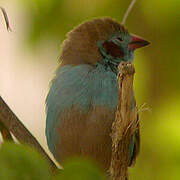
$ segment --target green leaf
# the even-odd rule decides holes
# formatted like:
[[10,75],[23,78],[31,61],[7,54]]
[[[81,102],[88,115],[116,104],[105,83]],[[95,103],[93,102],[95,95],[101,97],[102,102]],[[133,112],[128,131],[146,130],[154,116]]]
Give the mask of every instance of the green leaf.
[[64,167],[64,170],[60,172],[59,173],[56,177],[55,180],[106,180],[105,174],[104,176],[100,170],[99,170],[95,164],[90,161],[83,159],[82,159],[75,158],[71,160],[66,162],[63,167]]
[[39,154],[29,147],[23,145],[19,145],[11,143],[6,143],[4,144],[3,144],[0,150],[0,180],[49,180],[50,178],[49,168],[47,163],[45,159],[42,158]]

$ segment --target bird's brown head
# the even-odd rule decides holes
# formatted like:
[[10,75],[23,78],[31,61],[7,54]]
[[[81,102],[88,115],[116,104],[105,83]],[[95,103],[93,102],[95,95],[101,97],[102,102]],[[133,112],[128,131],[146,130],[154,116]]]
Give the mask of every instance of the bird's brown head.
[[100,61],[104,58],[109,58],[118,62],[123,61],[131,61],[133,58],[133,53],[135,49],[148,45],[149,43],[141,38],[134,35],[129,34],[127,30],[120,24],[115,20],[111,18],[105,17],[107,18],[97,18],[87,22],[83,23],[76,27],[71,31],[67,35],[67,39],[63,43],[62,53],[60,57],[61,61],[62,61],[62,65],[71,64],[73,65],[84,64],[82,63],[94,65],[99,61]]

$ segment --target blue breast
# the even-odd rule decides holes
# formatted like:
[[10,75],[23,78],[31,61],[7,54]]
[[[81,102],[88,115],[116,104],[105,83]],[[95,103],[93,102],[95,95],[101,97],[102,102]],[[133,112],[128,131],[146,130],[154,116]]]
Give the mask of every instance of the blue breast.
[[53,154],[55,149],[56,139],[57,138],[55,129],[58,117],[66,109],[70,108],[74,106],[84,111],[88,111],[92,106],[97,106],[101,105],[112,109],[116,109],[118,101],[118,86],[116,74],[110,69],[108,69],[103,65],[98,63],[95,67],[85,64],[80,65],[76,66],[67,65],[57,70],[56,75],[52,82],[51,87],[46,100],[47,119],[46,120],[46,135],[49,148]]

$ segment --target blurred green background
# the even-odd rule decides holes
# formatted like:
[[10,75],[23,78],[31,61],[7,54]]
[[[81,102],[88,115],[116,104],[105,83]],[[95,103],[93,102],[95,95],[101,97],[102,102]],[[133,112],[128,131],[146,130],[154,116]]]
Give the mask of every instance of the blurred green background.
[[[124,14],[131,0],[121,0],[13,0],[0,0],[0,5],[7,9],[9,16],[11,25],[13,30],[10,34],[6,32],[3,22],[3,18],[1,18],[0,29],[0,93],[14,111],[37,138],[43,146],[47,149],[44,133],[45,123],[44,102],[48,89],[48,84],[52,77],[58,62],[58,58],[61,49],[60,45],[65,38],[65,34],[75,26],[84,21],[96,17],[109,16],[114,18],[121,22]],[[136,69],[135,82],[135,91],[137,102],[140,108],[144,102],[150,111],[143,111],[140,113],[141,117],[141,152],[134,168],[130,169],[130,177],[134,180],[158,180],[162,179],[167,180],[180,180],[180,85],[179,81],[180,73],[180,55],[179,51],[180,33],[180,0],[155,0],[147,1],[139,0],[135,5],[126,22],[126,26],[130,32],[141,36],[150,41],[151,45],[143,49],[137,51],[135,55],[135,65]]]

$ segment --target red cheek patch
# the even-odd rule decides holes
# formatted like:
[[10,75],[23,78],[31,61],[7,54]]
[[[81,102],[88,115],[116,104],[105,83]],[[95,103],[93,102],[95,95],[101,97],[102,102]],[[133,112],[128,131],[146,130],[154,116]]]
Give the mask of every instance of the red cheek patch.
[[118,46],[112,42],[105,41],[103,45],[103,46],[106,50],[108,54],[109,54],[115,58],[122,58],[124,55],[124,53],[122,49]]

